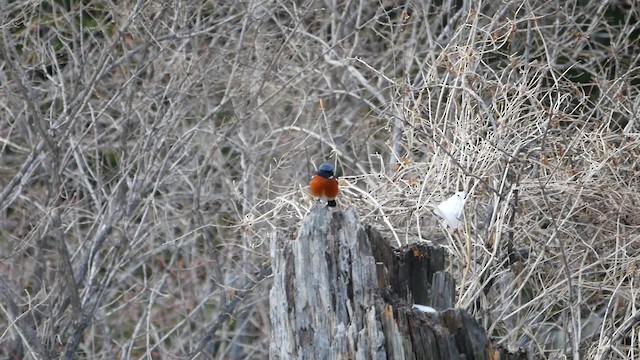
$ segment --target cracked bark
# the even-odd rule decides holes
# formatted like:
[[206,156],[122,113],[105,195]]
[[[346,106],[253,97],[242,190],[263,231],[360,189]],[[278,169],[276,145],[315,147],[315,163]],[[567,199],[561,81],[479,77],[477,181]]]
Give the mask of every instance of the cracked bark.
[[[270,245],[274,280],[270,295],[270,308],[272,328],[270,347],[270,358],[278,359],[488,359],[489,342],[483,328],[464,309],[445,309],[454,304],[455,284],[452,276],[444,271],[446,257],[444,249],[416,243],[396,250],[374,229],[361,224],[354,209],[336,211],[317,204],[305,219],[296,240],[275,235]],[[434,307],[439,312],[425,313],[412,308],[413,302]]]

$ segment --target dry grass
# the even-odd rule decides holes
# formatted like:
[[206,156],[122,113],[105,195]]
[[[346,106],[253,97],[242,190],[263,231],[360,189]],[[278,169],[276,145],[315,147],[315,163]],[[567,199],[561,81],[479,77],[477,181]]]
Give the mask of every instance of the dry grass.
[[[146,357],[265,358],[269,341],[268,272],[268,238],[278,230],[293,233],[312,203],[305,184],[316,165],[334,160],[342,177],[341,207],[356,206],[362,219],[384,230],[394,244],[435,240],[452,250],[452,266],[459,278],[459,304],[473,312],[501,345],[526,348],[547,358],[625,359],[639,356],[637,292],[640,233],[640,144],[638,47],[640,9],[634,1],[516,1],[449,1],[441,4],[331,1],[124,3],[100,1],[70,5],[42,2],[0,4],[0,248],[0,321],[8,330],[0,334],[3,356],[12,352],[32,358],[141,358]],[[469,191],[462,229],[452,232],[439,225],[430,207],[456,191]]]

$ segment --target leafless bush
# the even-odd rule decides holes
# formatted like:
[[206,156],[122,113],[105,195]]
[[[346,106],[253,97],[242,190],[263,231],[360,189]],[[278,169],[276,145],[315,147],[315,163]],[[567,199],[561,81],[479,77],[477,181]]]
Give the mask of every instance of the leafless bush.
[[[475,312],[499,344],[525,347],[546,357],[558,353],[587,358],[627,358],[638,352],[637,282],[640,238],[638,72],[639,7],[634,1],[515,1],[379,2],[331,1],[179,2],[54,2],[0,3],[2,51],[0,55],[0,245],[4,255],[0,270],[1,320],[6,329],[0,336],[4,354],[19,358],[89,357],[94,358],[188,357],[223,358],[266,357],[270,322],[265,294],[269,272],[267,242],[277,229],[294,232],[313,201],[306,192],[308,177],[320,162],[335,161],[343,178],[340,206],[356,206],[363,220],[385,229],[394,243],[441,239],[454,255],[451,266],[459,271],[459,304]],[[429,208],[451,192],[469,191],[463,229],[453,232],[439,226]]]

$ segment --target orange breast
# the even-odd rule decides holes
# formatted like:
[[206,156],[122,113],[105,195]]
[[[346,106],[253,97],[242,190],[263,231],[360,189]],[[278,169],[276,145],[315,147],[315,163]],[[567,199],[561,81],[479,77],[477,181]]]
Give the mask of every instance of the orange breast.
[[331,199],[335,199],[338,195],[339,190],[338,185],[338,181],[334,178],[328,179],[318,175],[314,175],[311,180],[310,184],[310,188],[311,194],[315,197],[323,197]]

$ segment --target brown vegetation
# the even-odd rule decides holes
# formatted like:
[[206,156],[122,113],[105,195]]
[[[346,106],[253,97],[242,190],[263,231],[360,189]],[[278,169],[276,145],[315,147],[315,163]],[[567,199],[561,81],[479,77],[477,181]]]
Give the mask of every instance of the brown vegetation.
[[[396,245],[439,238],[453,255],[451,269],[458,277],[458,304],[476,316],[499,344],[526,348],[548,358],[559,354],[590,359],[627,358],[640,352],[637,311],[640,258],[640,139],[639,4],[634,1],[495,0],[473,1],[245,1],[127,2],[56,1],[0,2],[0,323],[1,356],[37,358],[136,358],[149,357],[262,358],[269,353],[269,238],[278,230],[294,234],[313,202],[305,190],[311,172],[324,161],[334,162],[342,179],[338,207],[354,207],[363,221],[376,225]],[[438,224],[431,207],[455,191],[469,192],[462,228],[452,233]]]

